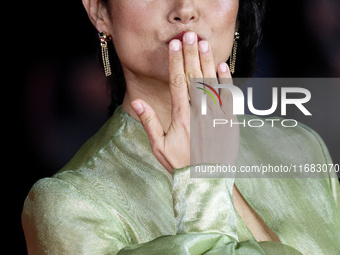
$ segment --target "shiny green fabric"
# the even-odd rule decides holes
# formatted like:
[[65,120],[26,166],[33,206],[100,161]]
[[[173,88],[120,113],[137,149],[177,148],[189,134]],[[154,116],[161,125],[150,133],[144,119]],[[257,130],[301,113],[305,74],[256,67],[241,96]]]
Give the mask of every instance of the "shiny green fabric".
[[[311,179],[225,179],[196,179],[190,178],[189,168],[175,169],[173,177],[162,167],[152,153],[147,136],[140,123],[127,114],[120,106],[115,113],[99,131],[88,141],[65,167],[51,178],[41,179],[34,185],[25,201],[22,218],[29,254],[199,254],[324,254],[331,255],[340,254],[340,197],[339,184],[337,178]],[[274,165],[278,162],[321,162],[330,163],[331,159],[323,142],[313,131],[302,125],[296,128],[290,129],[280,127],[274,128],[267,124],[260,129],[241,128],[241,135],[239,165],[249,165],[263,161],[270,162]],[[234,207],[232,199],[232,188],[234,183],[249,204],[277,235],[283,243],[271,242],[256,242]]]

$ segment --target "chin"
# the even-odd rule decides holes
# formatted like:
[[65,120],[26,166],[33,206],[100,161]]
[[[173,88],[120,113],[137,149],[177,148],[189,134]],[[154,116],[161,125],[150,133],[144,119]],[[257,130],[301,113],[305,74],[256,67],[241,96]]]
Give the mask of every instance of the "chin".
[[163,82],[169,83],[169,70],[167,61],[166,59],[166,64],[159,64],[159,65],[154,67],[154,69],[150,72],[148,76],[157,80]]

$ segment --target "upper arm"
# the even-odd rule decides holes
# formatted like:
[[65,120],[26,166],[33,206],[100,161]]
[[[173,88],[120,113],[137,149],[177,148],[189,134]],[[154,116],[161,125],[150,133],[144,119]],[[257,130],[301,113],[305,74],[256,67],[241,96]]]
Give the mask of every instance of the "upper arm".
[[39,181],[34,185],[25,202],[22,217],[22,222],[24,230],[29,254],[115,254],[123,247],[127,245],[127,241],[123,230],[114,214],[110,212],[99,203],[91,199],[69,183],[55,178],[47,178]]
[[[90,198],[69,183],[55,178],[40,180],[34,185],[25,202],[22,218],[29,254],[131,254],[192,254],[219,254],[223,253],[238,254],[272,254],[268,251],[275,249],[276,254],[301,254],[294,249],[279,243],[271,242],[267,245],[250,240],[245,242],[237,242],[232,233],[220,225],[221,231],[216,231],[217,225],[226,219],[215,219],[215,223],[211,222],[209,229],[205,229],[202,233],[197,232],[195,226],[197,222],[193,222],[193,228],[188,229],[188,224],[184,224],[188,233],[173,235],[164,235],[146,243],[132,243],[128,241],[118,217],[105,208],[99,201]],[[184,213],[182,218],[191,221],[191,214],[197,210],[188,204],[188,213]],[[190,186],[200,183],[183,181],[189,185],[185,190],[195,188]],[[188,169],[182,179],[188,179]],[[179,198],[178,203],[188,203]],[[190,233],[193,229],[196,233]],[[214,181],[211,185],[216,186]],[[207,192],[212,195],[208,188]],[[197,204],[195,199],[192,203]]]
[[[318,133],[306,125],[300,124],[299,126],[306,131],[308,131],[306,133],[312,137],[314,141],[309,141],[312,143],[318,148],[318,152],[321,154],[323,161],[322,163],[329,165],[333,165],[333,162],[327,147],[325,143]],[[331,172],[327,173],[329,174],[329,187],[333,197],[334,197],[336,203],[339,210],[340,210],[340,186],[338,177],[334,170],[334,166]]]

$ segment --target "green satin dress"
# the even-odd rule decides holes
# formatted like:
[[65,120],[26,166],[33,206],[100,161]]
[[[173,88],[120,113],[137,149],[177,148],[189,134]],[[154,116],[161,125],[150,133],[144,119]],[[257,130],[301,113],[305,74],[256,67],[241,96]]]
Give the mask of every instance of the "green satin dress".
[[[239,178],[216,178],[200,179],[190,178],[189,167],[182,169],[174,169],[173,177],[162,167],[152,153],[147,136],[141,124],[125,112],[120,106],[103,127],[85,144],[68,164],[52,177],[39,180],[32,188],[24,204],[22,220],[29,254],[160,254],[280,254],[333,255],[340,254],[340,195],[338,179],[333,176],[326,178],[280,178]],[[274,165],[278,162],[319,162],[330,163],[331,159],[324,144],[317,134],[303,125],[292,129],[278,127],[274,128],[267,124],[260,129],[241,128],[241,134],[239,164],[248,165],[263,161],[270,162]],[[232,189],[234,182],[248,203],[265,222],[277,235],[282,242],[257,242],[233,206]]]

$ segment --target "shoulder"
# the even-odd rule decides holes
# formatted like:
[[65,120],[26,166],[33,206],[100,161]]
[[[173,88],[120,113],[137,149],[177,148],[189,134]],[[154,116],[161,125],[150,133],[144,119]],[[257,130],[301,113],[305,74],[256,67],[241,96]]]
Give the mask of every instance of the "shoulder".
[[80,189],[75,186],[70,182],[65,180],[52,177],[54,178],[45,178],[38,181],[34,184],[29,193],[24,203],[23,214],[23,220],[30,217],[34,215],[35,219],[41,222],[48,219],[49,216],[56,215],[60,215],[65,214],[65,212],[71,213],[75,211],[79,211],[78,208],[89,209],[89,205],[94,206],[95,202],[90,199],[88,195],[83,193]]
[[75,171],[65,171],[56,174],[50,178],[44,178],[37,181],[31,189],[24,203],[24,212],[28,212],[40,214],[51,211],[59,213],[55,210],[59,210],[61,213],[75,211],[79,211],[80,207],[84,211],[92,210],[90,208],[99,208],[106,199],[105,194],[110,192],[110,182],[109,182],[89,169],[79,169]]
[[[114,210],[106,207],[104,201],[98,201],[82,186],[72,183],[73,177],[66,177],[65,175],[70,173],[63,173],[63,177],[44,178],[35,183],[28,195],[25,201],[22,213],[22,223],[26,239],[28,250],[30,254],[47,254],[48,252],[55,254],[65,250],[65,254],[79,254],[83,253],[87,250],[97,254],[116,251],[123,247],[127,241],[122,227],[119,222]],[[112,236],[109,240],[102,235]],[[79,181],[83,178],[78,178]]]
[[[299,122],[286,120],[278,117],[268,118],[263,118],[255,116],[244,115],[239,117],[240,129],[240,142],[239,159],[238,164],[241,166],[260,166],[262,170],[264,165],[265,171],[272,166],[276,166],[275,170],[279,171],[280,175],[278,176],[276,171],[270,173],[266,172],[267,175],[274,176],[285,178],[289,177],[324,178],[336,178],[334,171],[329,168],[329,164],[332,164],[332,160],[325,144],[322,139],[314,130]],[[261,127],[254,127],[255,124]],[[316,171],[315,167],[319,169]]]
[[299,154],[309,155],[312,158],[322,158],[325,163],[331,163],[332,161],[326,146],[320,135],[311,128],[295,120],[291,120],[278,117],[262,118],[257,116],[247,115],[238,116],[239,120],[242,124],[240,132],[241,132],[241,141],[243,137],[243,142],[252,143],[256,144],[257,147],[262,145],[263,149],[274,147],[287,154],[295,154],[296,157]]
[[[299,122],[291,121],[279,117],[265,118],[249,115],[238,116],[239,120],[242,124],[240,127],[240,141],[239,166],[264,166],[269,168],[269,166],[280,166],[279,171],[285,167],[289,170],[287,175],[281,177],[301,177],[305,178],[314,177],[311,179],[300,179],[301,187],[307,185],[307,183],[313,183],[313,190],[319,185],[319,190],[325,190],[334,200],[340,210],[340,187],[337,175],[334,171],[334,167],[330,168],[332,165],[332,160],[326,145],[323,140],[317,132],[311,128]],[[320,172],[316,171],[320,165],[321,170],[327,168],[326,172]],[[266,175],[260,174],[260,177],[270,176],[269,171]],[[262,127],[251,127],[259,124]],[[246,178],[250,173],[246,173]],[[278,176],[275,171],[275,176]]]
[[24,211],[27,210],[35,210],[30,206],[34,203],[37,204],[41,204],[42,208],[48,206],[52,200],[56,200],[56,202],[61,202],[61,196],[68,197],[72,193],[77,193],[76,189],[68,183],[63,181],[56,178],[44,178],[39,180],[34,184],[29,193],[26,199],[24,207]]

